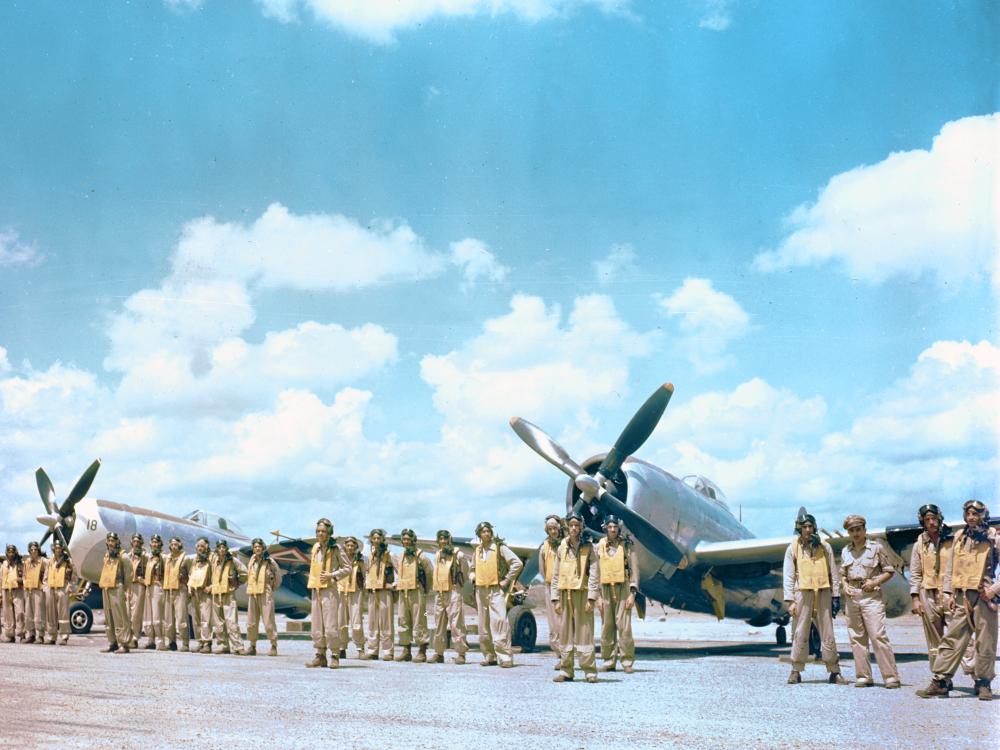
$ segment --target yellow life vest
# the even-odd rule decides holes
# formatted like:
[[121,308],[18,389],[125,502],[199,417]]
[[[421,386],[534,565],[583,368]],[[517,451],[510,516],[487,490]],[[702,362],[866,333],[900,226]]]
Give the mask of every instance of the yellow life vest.
[[926,590],[940,590],[943,586],[944,573],[953,548],[953,539],[939,540],[939,544],[935,547],[929,543],[922,543],[920,553],[922,568],[922,588]]
[[360,566],[356,561],[352,563],[349,575],[343,578],[338,581],[338,588],[341,593],[353,593],[357,591],[357,577]]
[[19,589],[20,585],[18,581],[18,576],[17,565],[11,565],[5,560],[2,564],[3,573],[2,578],[2,588],[5,590],[12,590]]
[[146,568],[146,557],[143,553],[137,556],[129,554],[129,558],[132,563],[132,579],[130,583],[144,583]]
[[189,580],[189,586],[193,589],[201,589],[205,587],[208,572],[210,569],[210,563],[206,561],[203,565],[200,561],[196,560],[192,565]]
[[957,534],[952,551],[953,559],[952,577],[951,582],[953,591],[978,589],[984,577],[987,559],[992,550],[992,542],[988,539],[975,542],[970,549],[964,543],[965,538],[964,529]]
[[815,556],[808,556],[797,538],[794,543],[795,549],[796,566],[798,574],[798,590],[810,590],[815,591],[831,588],[830,572],[825,549],[821,544],[815,548],[816,552]]
[[158,558],[152,555],[148,559],[146,564],[144,577],[143,581],[146,586],[154,585],[155,581],[154,578],[155,572],[159,566],[162,566],[162,556]]
[[212,574],[211,594],[216,595],[228,594],[232,589],[230,578],[233,564],[231,560],[227,560],[221,566],[218,561],[213,559],[211,564],[213,576]]
[[575,590],[586,589],[588,584],[589,558],[591,550],[591,545],[581,543],[578,549],[576,558],[571,555],[568,540],[562,540],[557,556],[558,571],[559,575],[558,590]]
[[118,558],[111,559],[106,553],[105,555],[102,570],[98,586],[102,589],[112,589],[117,587],[121,560]]
[[626,582],[626,567],[625,562],[627,551],[624,544],[620,542],[613,548],[609,548],[606,539],[601,539],[597,546],[597,552],[600,562],[600,584],[607,584],[622,583]]
[[336,545],[327,548],[325,552],[318,541],[313,547],[307,588],[312,589],[324,589],[333,587],[333,582],[322,583],[320,576],[321,572],[331,573],[336,551],[339,549]]
[[23,586],[25,590],[36,590],[41,588],[41,581],[44,564],[41,560],[34,562],[29,559],[25,561],[24,566]]
[[554,549],[547,539],[543,544],[544,572],[544,580],[546,584],[551,584],[557,555],[557,549]]
[[419,551],[411,557],[408,557],[405,552],[400,555],[400,568],[395,589],[402,591],[409,590],[414,590],[418,588],[417,575],[421,552]]
[[475,551],[475,584],[477,587],[498,586],[500,581],[499,568],[499,548],[494,542],[490,549],[486,550],[486,557],[483,558],[481,545],[477,545]]
[[[258,561],[251,560],[249,566],[248,577],[246,587],[246,593],[249,595],[260,595],[265,593],[266,587],[266,580],[269,563],[262,559]],[[256,563],[256,569],[253,567]]]
[[60,589],[65,587],[66,583],[67,572],[70,567],[67,560],[64,557],[62,561],[58,561],[54,560],[49,564],[47,574],[47,582],[50,589]]
[[457,557],[453,554],[444,559],[439,552],[436,556],[433,577],[433,590],[437,592],[446,593],[450,591],[452,587],[452,567]]
[[375,555],[371,554],[365,578],[365,587],[369,590],[380,590],[385,588],[385,573],[386,561],[390,554],[386,551],[381,556],[377,564],[375,562]]
[[178,590],[180,587],[180,572],[183,562],[187,558],[182,554],[175,556],[171,556],[165,559],[163,582],[163,590]]

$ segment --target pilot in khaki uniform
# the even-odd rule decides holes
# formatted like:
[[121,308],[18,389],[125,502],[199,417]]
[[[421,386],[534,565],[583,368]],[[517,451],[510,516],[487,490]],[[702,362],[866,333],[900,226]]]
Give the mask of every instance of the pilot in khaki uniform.
[[344,551],[351,573],[338,581],[338,587],[341,595],[340,606],[340,658],[346,658],[346,647],[349,642],[353,642],[357,650],[358,658],[363,658],[365,646],[362,605],[363,607],[365,558],[361,551],[361,543],[356,537],[350,536],[343,541]]
[[[176,536],[170,539],[170,554],[164,558],[163,582],[165,637],[169,650],[190,651],[190,635],[188,631],[188,586],[191,567],[191,561],[184,553],[182,540]],[[181,644],[178,650],[178,640]]]
[[[340,596],[338,581],[349,574],[350,569],[340,547],[333,537],[333,524],[329,519],[323,518],[316,523],[316,536],[318,541],[313,545],[307,587],[312,591],[311,624],[312,641],[316,652],[313,660],[305,665],[311,668],[320,667],[339,668],[340,626],[339,620]],[[328,648],[330,652],[329,662],[325,654]]]
[[[402,529],[400,536],[403,550],[396,559],[396,584],[398,615],[399,639],[403,651],[395,657],[395,661],[405,661],[426,662],[429,637],[427,622],[427,596],[433,572],[429,558],[416,545],[416,533],[410,529]],[[415,658],[410,654],[413,643],[418,646],[418,653]]]
[[507,618],[507,596],[523,567],[523,562],[499,538],[495,538],[492,525],[486,520],[476,526],[476,535],[481,541],[475,546],[474,564],[471,570],[471,577],[475,586],[480,650],[483,656],[480,666],[493,666],[499,662],[501,667],[508,668],[513,666],[513,657],[511,645],[511,630]]
[[47,562],[43,556],[38,542],[33,541],[28,544],[29,557],[24,562],[24,573],[23,582],[25,605],[25,642],[44,644],[45,636],[45,617],[46,613],[44,584]]
[[216,653],[223,654],[243,654],[242,637],[238,621],[238,609],[234,593],[246,579],[247,570],[240,561],[230,553],[227,539],[219,539],[216,544],[215,555],[211,558],[212,576],[211,590],[214,633],[219,646]]
[[620,660],[625,673],[632,673],[635,656],[635,647],[632,632],[632,616],[639,585],[639,574],[637,557],[630,540],[621,537],[621,520],[614,516],[608,516],[603,525],[606,536],[595,545],[595,561],[598,565],[600,589],[600,608],[602,620],[601,643],[603,663],[600,670],[605,672],[616,671],[616,660]]
[[979,700],[992,700],[991,682],[995,674],[995,663],[997,654],[999,582],[995,579],[995,572],[1000,560],[1000,534],[988,525],[989,511],[979,500],[968,500],[963,507],[965,526],[955,534],[952,552],[944,577],[945,606],[948,611],[947,631],[939,646],[933,666],[934,677],[928,687],[916,692],[919,697],[948,697],[949,683],[961,662],[969,640],[975,634],[976,652],[973,675]]
[[464,617],[464,605],[462,595],[464,582],[469,576],[469,560],[463,552],[452,545],[452,536],[449,530],[438,530],[436,540],[439,548],[435,554],[433,578],[435,628],[433,636],[433,646],[435,653],[428,661],[432,663],[443,663],[448,641],[447,636],[450,630],[452,644],[456,652],[454,663],[465,664],[468,647]]
[[[954,537],[953,532],[944,522],[943,516],[936,504],[925,504],[918,509],[918,521],[924,530],[913,545],[910,562],[910,591],[912,603],[912,613],[921,617],[928,650],[928,663],[932,670],[940,642],[945,633],[947,612],[944,603],[943,580],[945,571],[952,552]],[[966,674],[973,675],[975,648],[973,637],[962,661],[962,667]]]
[[833,618],[839,607],[840,576],[830,545],[816,535],[816,521],[812,515],[807,514],[802,519],[798,537],[786,549],[783,566],[783,590],[784,600],[793,619],[792,669],[788,679],[788,684],[799,684],[808,654],[810,626],[815,622],[820,637],[822,658],[829,673],[829,682],[833,684],[847,684],[840,673],[838,649],[833,634]]
[[2,598],[3,641],[13,643],[16,636],[22,643],[25,637],[23,576],[24,570],[24,563],[15,545],[7,544],[5,552],[5,558],[0,567],[0,590]]
[[368,599],[366,652],[365,658],[373,661],[380,657],[386,661],[391,661],[393,657],[394,623],[393,612],[393,590],[395,575],[392,558],[385,543],[386,535],[384,529],[373,529],[369,535],[369,552],[367,566],[364,577],[364,584]]
[[158,534],[152,534],[150,542],[150,553],[146,561],[143,579],[146,594],[145,611],[145,630],[147,638],[146,649],[168,650],[165,636],[164,619],[164,611],[165,599],[163,587],[164,559],[162,552],[162,537]]
[[851,645],[855,666],[855,687],[869,687],[874,685],[870,660],[869,643],[874,654],[886,688],[892,689],[901,687],[895,659],[886,631],[886,613],[881,588],[895,573],[880,541],[866,539],[866,522],[864,517],[855,514],[847,516],[843,525],[850,535],[851,543],[841,551],[841,579],[846,601],[846,612]]
[[247,566],[247,576],[246,591],[248,600],[247,619],[247,637],[249,644],[246,655],[257,655],[256,644],[259,634],[259,625],[262,620],[266,636],[270,642],[270,656],[277,656],[277,632],[275,620],[275,607],[274,590],[280,586],[282,574],[278,565],[270,557],[263,539],[255,538],[251,542],[252,554]]
[[48,643],[67,645],[71,631],[69,618],[70,588],[74,581],[74,571],[72,563],[60,539],[55,539],[52,543],[52,558],[47,567],[45,584],[47,619]]
[[147,556],[143,549],[144,539],[141,533],[134,533],[131,538],[131,548],[127,556],[132,567],[132,580],[130,580],[126,589],[126,600],[133,638],[132,642],[128,645],[132,648],[138,648],[138,639],[142,634],[145,609],[146,593],[145,576]]
[[[545,520],[545,526],[546,538],[539,547],[538,555],[539,561],[539,573],[542,578],[547,590],[551,585],[556,556],[559,545],[564,536],[563,520],[558,515],[548,515]],[[555,603],[547,594],[545,598],[549,646],[556,657],[555,669],[560,669],[561,661],[561,651],[559,639],[559,634],[561,627],[561,619],[555,609]]]
[[583,524],[582,516],[574,513],[567,517],[568,535],[560,544],[549,591],[550,599],[554,600],[557,612],[562,618],[560,637],[562,648],[561,672],[554,678],[555,682],[573,681],[574,677],[574,650],[578,656],[580,666],[589,684],[597,681],[594,647],[594,604],[600,593],[599,575],[593,545],[581,539]]
[[102,592],[103,608],[105,618],[108,646],[103,652],[129,653],[129,644],[134,640],[126,602],[126,591],[133,574],[131,563],[127,557],[121,554],[120,540],[116,532],[109,532],[106,536],[107,551],[104,556],[99,583]]
[[211,596],[211,569],[209,540],[205,537],[200,537],[196,542],[195,556],[190,560],[188,580],[189,607],[194,631],[192,635],[197,637],[199,641],[198,653],[211,653],[211,647],[213,624],[213,614]]

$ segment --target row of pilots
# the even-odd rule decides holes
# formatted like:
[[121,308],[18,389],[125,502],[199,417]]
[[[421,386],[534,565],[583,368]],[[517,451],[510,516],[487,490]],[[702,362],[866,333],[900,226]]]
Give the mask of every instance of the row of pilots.
[[[995,676],[1000,588],[996,573],[1000,560],[1000,533],[989,526],[989,512],[984,503],[973,499],[963,505],[964,527],[953,532],[945,523],[937,505],[922,505],[917,516],[923,530],[915,542],[910,559],[910,589],[913,614],[920,615],[927,643],[932,678],[928,687],[917,691],[918,697],[948,697],[953,677],[960,665],[972,676],[979,700],[992,700],[991,682]],[[865,518],[858,515],[848,515],[843,524],[852,542],[841,551],[841,564],[836,565],[831,545],[818,537],[815,517],[806,514],[795,527],[798,535],[786,551],[784,562],[784,600],[793,621],[792,668],[787,683],[798,684],[807,659],[810,627],[815,624],[821,640],[821,655],[831,683],[844,684],[832,624],[840,608],[841,592],[846,599],[848,629],[856,672],[855,687],[869,687],[874,684],[869,653],[873,651],[886,688],[900,688],[899,676],[885,624],[885,608],[881,588],[895,572],[881,541],[867,538]]]
[[[432,556],[417,548],[417,534],[405,528],[400,535],[403,549],[397,556],[389,553],[384,529],[370,531],[366,556],[358,539],[348,536],[341,547],[333,536],[333,524],[326,518],[317,521],[307,583],[311,593],[312,638],[316,653],[307,666],[336,668],[352,641],[360,658],[441,663],[450,637],[457,664],[464,664],[468,649],[461,592],[466,579],[474,584],[483,666],[513,666],[511,635],[506,615],[510,591],[522,568],[522,561],[495,535],[490,522],[479,523],[472,559],[453,545],[450,531],[442,530],[435,535],[438,548]],[[123,552],[118,534],[108,533],[100,580],[108,643],[105,652],[129,653],[145,631],[147,649],[211,652],[214,637],[218,653],[255,654],[261,624],[271,645],[269,655],[277,655],[274,591],[280,586],[282,574],[260,538],[252,540],[252,554],[246,566],[231,553],[225,540],[218,541],[213,555],[207,538],[198,539],[194,555],[186,556],[181,539],[173,538],[166,553],[160,535],[152,535],[148,554],[141,534],[132,535],[130,549]],[[605,671],[615,671],[618,662],[629,673],[635,658],[630,619],[638,588],[638,569],[630,541],[622,535],[621,522],[612,516],[605,525],[606,536],[594,545],[583,538],[583,518],[573,513],[566,520],[550,515],[539,556],[540,571],[546,584],[550,645],[558,656],[556,681],[573,680],[575,660],[589,682],[597,681],[593,641],[595,606],[603,612],[602,651]],[[74,579],[72,562],[60,541],[53,541],[53,560],[46,560],[37,543],[29,544],[29,558],[23,561],[11,544],[0,572],[3,595],[3,636],[10,641],[67,643],[69,633],[68,592]],[[245,583],[248,601],[247,648],[243,647],[234,592]],[[435,632],[427,630],[427,610],[433,605]],[[395,630],[398,625],[401,652],[395,654]],[[367,602],[367,638],[362,626]]]

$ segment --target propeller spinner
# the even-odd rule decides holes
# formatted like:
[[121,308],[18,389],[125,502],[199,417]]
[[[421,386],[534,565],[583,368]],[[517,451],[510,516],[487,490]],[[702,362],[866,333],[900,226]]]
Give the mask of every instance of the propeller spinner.
[[75,519],[75,506],[88,492],[101,465],[100,459],[96,459],[81,476],[61,505],[56,505],[55,492],[51,481],[44,470],[40,466],[36,472],[36,483],[47,514],[37,517],[38,522],[48,527],[40,541],[42,545],[53,534],[68,548],[68,539],[63,529],[68,530],[71,536]]
[[652,552],[668,562],[679,564],[684,558],[684,554],[673,541],[643,517],[627,506],[613,494],[613,480],[626,458],[640,448],[656,427],[675,389],[669,382],[658,388],[644,403],[629,422],[598,468],[595,475],[591,475],[578,465],[559,444],[537,426],[518,417],[511,418],[510,424],[515,433],[534,451],[569,476],[580,491],[580,497],[571,512],[579,512],[585,504],[590,504],[604,515],[618,515],[640,543]]

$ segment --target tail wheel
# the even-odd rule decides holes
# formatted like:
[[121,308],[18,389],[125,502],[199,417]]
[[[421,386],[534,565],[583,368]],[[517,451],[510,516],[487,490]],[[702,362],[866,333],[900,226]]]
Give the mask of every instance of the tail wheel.
[[75,634],[87,634],[91,631],[94,620],[93,612],[89,606],[81,602],[76,602],[71,605],[69,611],[69,618],[71,631]]

